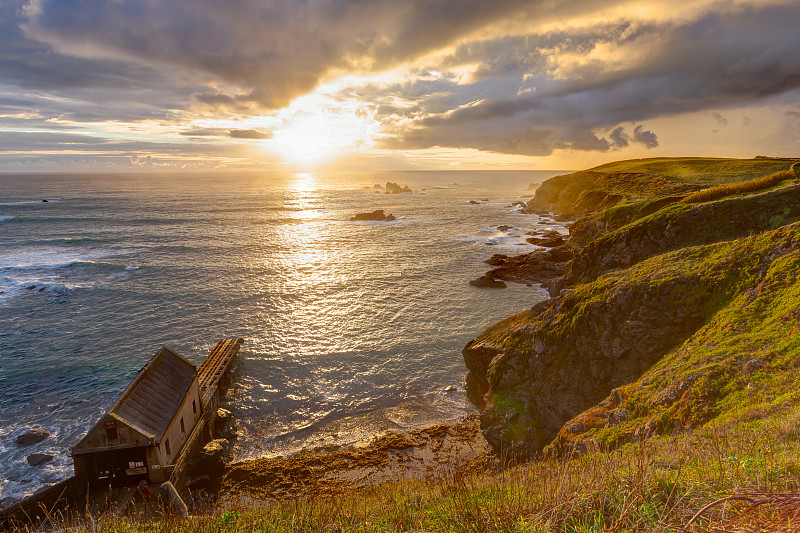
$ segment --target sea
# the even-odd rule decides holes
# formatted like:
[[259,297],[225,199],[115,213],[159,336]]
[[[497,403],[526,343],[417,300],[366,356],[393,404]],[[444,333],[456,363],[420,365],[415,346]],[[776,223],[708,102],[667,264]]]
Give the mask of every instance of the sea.
[[[511,283],[504,289],[475,288],[467,283],[492,268],[483,262],[494,254],[518,255],[537,249],[525,241],[528,232],[566,229],[544,216],[519,213],[529,187],[563,171],[417,172],[328,173],[251,172],[210,174],[0,174],[0,507],[73,474],[70,451],[161,346],[166,345],[198,364],[219,338],[237,336],[246,340],[231,372],[231,385],[222,404],[235,416],[234,460],[288,455],[303,448],[337,446],[363,441],[383,432],[457,420],[474,412],[464,393],[466,372],[460,349],[485,328],[546,298],[542,287]],[[51,436],[36,445],[20,447],[14,439],[29,428],[47,429]],[[355,214],[380,209],[395,216],[393,221],[349,221]],[[380,188],[389,181],[412,188],[412,193],[387,194]],[[44,465],[30,466],[25,458],[35,452],[55,456]]]

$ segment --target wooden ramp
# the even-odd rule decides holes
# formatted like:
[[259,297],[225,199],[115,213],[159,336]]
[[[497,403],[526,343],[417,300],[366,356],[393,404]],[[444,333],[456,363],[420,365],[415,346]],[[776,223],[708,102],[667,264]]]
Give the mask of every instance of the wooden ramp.
[[184,490],[187,479],[188,459],[203,443],[213,439],[215,416],[221,397],[224,393],[224,386],[223,379],[230,368],[233,360],[238,353],[244,338],[226,338],[219,341],[199,366],[197,372],[203,411],[200,418],[173,463],[169,476],[169,480],[180,493]]
[[212,401],[213,396],[219,391],[222,379],[226,373],[230,368],[232,360],[238,353],[244,338],[226,338],[219,341],[203,361],[198,368],[198,379],[204,406],[216,403]]

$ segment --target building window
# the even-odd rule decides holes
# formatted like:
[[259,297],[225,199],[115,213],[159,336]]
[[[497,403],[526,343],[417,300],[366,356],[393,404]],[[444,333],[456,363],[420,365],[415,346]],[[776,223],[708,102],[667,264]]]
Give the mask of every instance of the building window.
[[118,440],[118,436],[117,429],[115,428],[106,428],[106,437],[108,442],[114,442]]
[[171,451],[170,446],[169,439],[166,439],[165,444],[165,445],[166,454],[169,456],[171,455]]
[[197,412],[196,404],[196,400],[193,400],[192,403],[193,409],[193,413],[196,414]]
[[180,420],[180,424],[181,432],[184,433],[185,433],[185,429],[184,420],[182,416]]

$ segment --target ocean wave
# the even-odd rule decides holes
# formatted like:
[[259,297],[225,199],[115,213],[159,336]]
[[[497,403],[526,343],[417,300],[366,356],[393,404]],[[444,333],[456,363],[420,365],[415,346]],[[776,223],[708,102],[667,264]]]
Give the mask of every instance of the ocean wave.
[[[44,425],[22,422],[6,426],[0,428],[0,469],[4,474],[0,482],[0,506],[4,506],[32,494],[44,485],[55,483],[73,475],[73,462],[69,452],[69,446],[73,444],[91,427],[91,423],[75,424],[71,421],[67,424],[48,424]],[[32,428],[48,430],[49,436],[39,443],[27,446],[18,446],[15,441],[17,436]],[[30,467],[26,458],[33,453],[43,453],[54,456],[52,460],[36,467]]]
[[41,199],[39,200],[31,200],[12,202],[0,202],[0,206],[13,206],[34,204],[51,203],[56,203],[60,200],[54,199]]
[[0,216],[0,222],[3,222],[8,221],[14,219],[14,216]]
[[49,294],[65,294],[78,289],[87,289],[118,281],[136,273],[138,267],[128,264],[115,262],[112,258],[132,253],[136,250],[123,250],[84,248],[67,248],[61,247],[43,247],[13,248],[0,252],[0,300],[8,303],[11,299],[23,296],[42,293]]

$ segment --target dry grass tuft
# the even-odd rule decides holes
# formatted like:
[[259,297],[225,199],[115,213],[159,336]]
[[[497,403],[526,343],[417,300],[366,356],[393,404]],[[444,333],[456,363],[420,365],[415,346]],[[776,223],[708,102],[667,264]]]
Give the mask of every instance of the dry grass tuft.
[[684,203],[695,203],[711,201],[734,194],[738,194],[757,191],[772,187],[783,181],[797,179],[797,174],[791,170],[782,170],[772,174],[753,179],[745,182],[722,185],[712,187],[699,191],[688,196],[681,201]]

